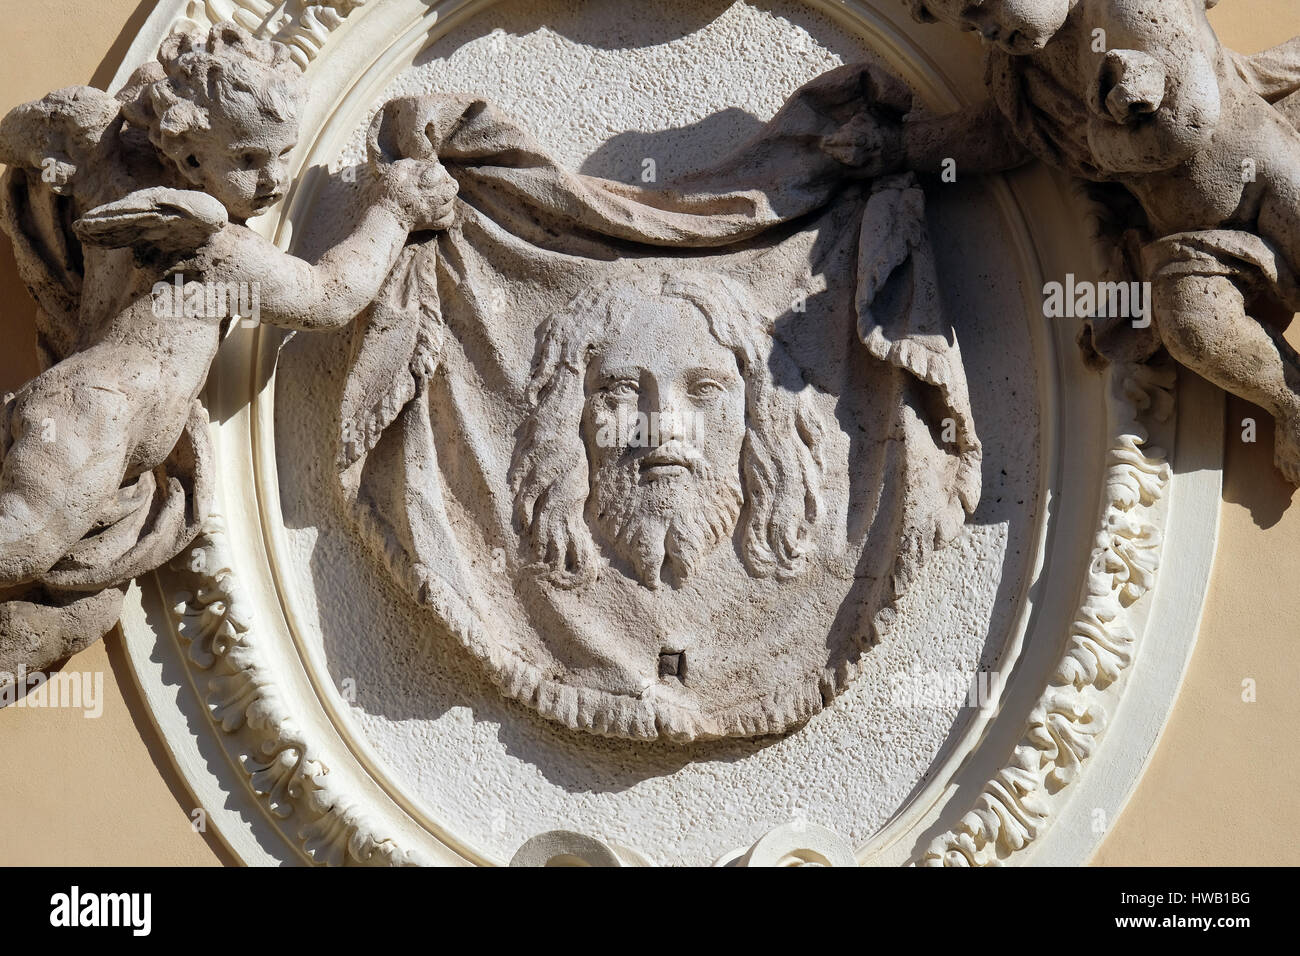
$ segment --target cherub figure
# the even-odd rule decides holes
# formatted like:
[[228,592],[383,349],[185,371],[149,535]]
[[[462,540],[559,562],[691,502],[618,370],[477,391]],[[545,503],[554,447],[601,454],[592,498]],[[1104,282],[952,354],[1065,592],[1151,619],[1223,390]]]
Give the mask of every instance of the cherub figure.
[[1215,0],[907,0],[917,16],[980,32],[988,44],[987,81],[993,98],[985,105],[950,116],[905,123],[906,164],[919,171],[938,172],[947,159],[964,172],[997,171],[1036,157],[1087,181],[1118,184],[1140,207],[1136,272],[1152,283],[1152,317],[1160,342],[1176,360],[1217,385],[1268,410],[1276,419],[1275,462],[1288,481],[1300,484],[1300,358],[1282,338],[1283,324],[1300,306],[1300,131],[1300,40],[1249,58],[1221,46],[1204,12]]
[[[170,559],[194,537],[195,514],[168,518],[169,458],[187,435],[192,458],[202,446],[206,416],[193,417],[229,314],[157,308],[158,283],[256,289],[261,321],[300,330],[338,328],[354,318],[371,302],[411,231],[444,228],[451,220],[456,184],[436,160],[372,163],[368,200],[349,235],[312,264],[283,252],[245,225],[284,197],[306,87],[286,48],[225,22],[205,36],[174,33],[116,97],[85,87],[62,90],[13,110],[0,125],[0,157],[7,165],[3,223],[14,241],[21,272],[41,307],[39,345],[48,368],[0,406],[0,670],[14,661],[40,667],[97,638],[116,621],[116,605],[100,601],[88,619],[85,596]],[[92,626],[100,633],[68,633]]]

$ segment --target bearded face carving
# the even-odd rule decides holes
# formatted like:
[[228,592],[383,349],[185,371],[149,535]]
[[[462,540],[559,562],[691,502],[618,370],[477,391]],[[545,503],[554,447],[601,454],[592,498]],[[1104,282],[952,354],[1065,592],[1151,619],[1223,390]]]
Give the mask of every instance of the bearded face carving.
[[611,282],[586,292],[546,324],[532,383],[532,410],[523,430],[513,469],[516,509],[542,569],[558,587],[574,587],[595,579],[604,560],[649,589],[682,585],[723,542],[736,536],[744,566],[755,576],[793,576],[803,567],[805,542],[818,516],[822,423],[804,396],[804,384],[763,323],[720,276],[660,276]]
[[654,299],[636,304],[604,351],[588,365],[583,433],[592,473],[592,499],[596,527],[618,556],[631,567],[642,584],[654,589],[662,578],[684,580],[722,539],[733,532],[744,501],[738,465],[745,437],[744,385],[735,356],[712,336],[705,316],[685,300]]
[[[944,317],[922,190],[909,176],[868,177],[858,148],[907,112],[911,93],[884,72],[866,67],[836,70],[800,93],[745,150],[758,160],[737,188],[731,159],[679,189],[643,191],[568,171],[504,116],[475,97],[421,96],[390,101],[372,123],[367,147],[376,156],[440,155],[461,187],[460,229],[408,243],[377,301],[352,335],[340,408],[339,479],[350,516],[398,583],[478,661],[505,696],[571,728],[611,737],[684,741],[783,733],[801,724],[849,686],[898,617],[897,602],[935,551],[959,535],[980,494],[981,454],[954,331]],[[851,160],[863,181],[844,180]]]

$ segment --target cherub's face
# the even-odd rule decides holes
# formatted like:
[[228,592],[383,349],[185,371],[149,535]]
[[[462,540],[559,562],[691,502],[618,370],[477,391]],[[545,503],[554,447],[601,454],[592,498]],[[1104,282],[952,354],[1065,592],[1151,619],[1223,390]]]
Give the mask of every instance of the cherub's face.
[[210,129],[194,138],[192,150],[182,160],[182,172],[195,184],[224,204],[233,220],[247,220],[266,211],[283,197],[290,183],[288,166],[289,156],[297,143],[298,127],[296,116],[287,120],[278,119],[259,110],[239,115],[227,115],[213,108],[209,113]]
[[922,0],[923,8],[935,17],[962,29],[975,31],[1013,55],[1025,55],[1042,49],[1062,27],[1078,0]]

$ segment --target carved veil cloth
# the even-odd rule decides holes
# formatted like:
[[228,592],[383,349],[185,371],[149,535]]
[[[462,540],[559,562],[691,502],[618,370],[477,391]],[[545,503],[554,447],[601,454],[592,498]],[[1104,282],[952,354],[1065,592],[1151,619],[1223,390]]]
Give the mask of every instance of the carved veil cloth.
[[[452,230],[408,244],[375,304],[354,327],[349,368],[341,400],[339,479],[352,514],[403,586],[485,666],[503,692],[572,727],[622,737],[687,739],[780,732],[803,722],[848,686],[862,653],[887,632],[894,607],[934,550],[954,540],[979,499],[981,459],[959,349],[940,309],[921,190],[906,177],[869,182],[856,172],[871,156],[880,117],[896,120],[908,107],[908,93],[896,80],[859,65],[835,70],[800,89],[757,138],[715,167],[663,190],[644,189],[568,172],[484,101],[442,96],[387,103],[371,128],[371,146],[391,156],[437,154],[460,184],[461,216]],[[712,276],[736,293],[731,306],[757,316],[771,345],[770,373],[778,400],[802,402],[826,429],[814,455],[820,475],[800,573],[758,576],[740,558],[742,536],[759,503],[750,493],[735,527],[692,575],[673,587],[648,588],[611,562],[581,587],[556,587],[530,554],[512,497],[510,472],[530,411],[530,381],[548,324],[596,286],[679,275]]]

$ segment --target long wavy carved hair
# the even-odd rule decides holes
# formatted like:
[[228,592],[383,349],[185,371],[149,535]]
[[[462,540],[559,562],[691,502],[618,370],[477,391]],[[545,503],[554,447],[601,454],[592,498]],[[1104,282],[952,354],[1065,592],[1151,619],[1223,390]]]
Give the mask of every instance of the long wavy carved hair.
[[[820,514],[825,426],[795,362],[772,336],[767,322],[732,281],[718,274],[676,273],[613,279],[586,290],[543,324],[528,394],[530,409],[519,435],[511,471],[516,516],[545,574],[559,587],[573,587],[593,581],[598,571],[584,512],[590,489],[590,466],[582,434],[587,366],[620,329],[637,305],[649,299],[679,300],[699,311],[716,340],[735,355],[746,389],[746,433],[739,465],[744,497],[742,558],[751,575],[784,579],[799,574],[805,566],[807,542]],[[583,542],[569,554],[547,554],[547,542],[538,535],[539,528],[565,526]]]

